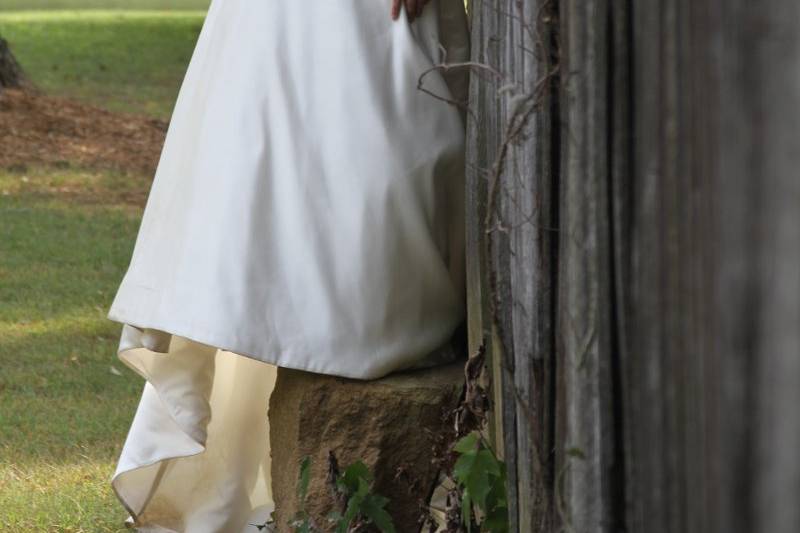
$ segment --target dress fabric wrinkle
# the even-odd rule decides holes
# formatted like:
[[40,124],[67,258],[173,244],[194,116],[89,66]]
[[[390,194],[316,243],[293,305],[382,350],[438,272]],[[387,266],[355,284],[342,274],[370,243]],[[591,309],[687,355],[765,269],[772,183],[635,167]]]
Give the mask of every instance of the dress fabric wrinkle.
[[279,366],[358,379],[376,379],[397,371],[443,364],[457,357],[449,339],[465,319],[464,255],[464,111],[417,89],[421,75],[426,89],[449,100],[465,100],[466,73],[432,68],[440,62],[465,61],[469,52],[467,21],[462,0],[432,0],[416,21],[389,19],[389,3],[382,0],[308,1],[212,0],[175,105],[131,259],[107,316],[122,325],[117,357],[144,380],[142,394],[110,484],[130,516],[127,523],[141,532],[255,533],[273,511],[267,408]]

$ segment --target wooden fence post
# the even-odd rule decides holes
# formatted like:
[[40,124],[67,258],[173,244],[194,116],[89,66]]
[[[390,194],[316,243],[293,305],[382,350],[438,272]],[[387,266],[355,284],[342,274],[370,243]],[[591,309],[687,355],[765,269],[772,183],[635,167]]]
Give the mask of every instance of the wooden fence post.
[[468,271],[471,353],[485,348],[493,375],[496,440],[508,465],[512,529],[520,531],[546,530],[552,522],[553,505],[554,459],[552,455],[554,382],[554,316],[552,308],[556,289],[555,253],[557,204],[554,166],[558,165],[551,139],[558,136],[553,121],[555,66],[553,48],[554,3],[548,1],[472,0],[471,5],[473,56],[474,64],[470,94],[471,111],[468,122]]
[[512,530],[523,532],[795,532],[800,530],[800,224],[800,6],[794,0],[731,0],[473,0],[473,62],[469,132],[470,337],[472,349],[486,346],[493,361],[497,424],[508,466]]

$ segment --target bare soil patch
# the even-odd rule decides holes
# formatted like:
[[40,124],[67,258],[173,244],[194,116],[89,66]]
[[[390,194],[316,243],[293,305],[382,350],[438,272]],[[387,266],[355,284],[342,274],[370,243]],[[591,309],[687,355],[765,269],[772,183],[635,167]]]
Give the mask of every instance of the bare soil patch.
[[74,167],[101,170],[105,169],[148,176],[152,175],[157,164],[167,128],[167,122],[156,119],[112,112],[68,99],[46,95],[30,90],[8,89],[0,93],[0,167],[9,170],[23,170],[30,167],[52,166],[57,168]]

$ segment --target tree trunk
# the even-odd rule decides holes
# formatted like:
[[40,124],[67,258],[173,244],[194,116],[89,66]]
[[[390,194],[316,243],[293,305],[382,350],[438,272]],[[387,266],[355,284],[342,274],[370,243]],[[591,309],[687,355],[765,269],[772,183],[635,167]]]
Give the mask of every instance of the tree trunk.
[[0,37],[0,90],[6,88],[21,87],[24,83],[25,79],[21,68],[11,51],[6,40]]

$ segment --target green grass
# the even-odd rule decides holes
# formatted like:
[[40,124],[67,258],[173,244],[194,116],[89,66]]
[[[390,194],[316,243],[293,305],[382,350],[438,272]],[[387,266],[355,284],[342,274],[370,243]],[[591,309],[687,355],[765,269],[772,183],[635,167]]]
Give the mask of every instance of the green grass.
[[59,176],[63,171],[41,169],[24,175],[0,171],[0,369],[0,532],[52,531],[67,532],[121,531],[126,514],[116,500],[108,483],[137,403],[143,382],[114,358],[121,328],[104,317],[128,261],[139,222],[139,209],[120,205],[76,201],[74,195],[64,200],[48,186],[52,183],[86,183],[98,181],[97,173],[70,171],[68,176]]
[[[123,532],[126,515],[109,484],[144,382],[115,358],[121,327],[104,317],[129,261],[141,215],[141,207],[129,204],[131,198],[142,198],[149,187],[149,176],[76,168],[40,168],[33,162],[24,170],[0,170],[0,530],[4,533],[56,532],[63,533]],[[0,12],[0,34],[8,39],[30,77],[44,92],[77,98],[100,106],[166,118],[171,109],[203,19],[202,11],[172,12],[81,11],[4,12]],[[200,9],[206,2],[128,0],[124,2],[0,0],[1,9],[71,8],[124,6],[139,9],[163,6]]]
[[129,10],[133,9],[162,10],[203,10],[207,8],[210,0],[1,0],[0,5],[0,11],[41,10],[86,9],[122,9]]
[[142,113],[165,119],[169,116],[204,17],[204,11],[44,11],[0,12],[0,34],[8,40],[15,54],[33,83],[48,93],[74,98],[116,111]]

